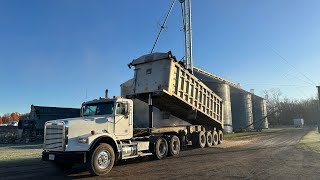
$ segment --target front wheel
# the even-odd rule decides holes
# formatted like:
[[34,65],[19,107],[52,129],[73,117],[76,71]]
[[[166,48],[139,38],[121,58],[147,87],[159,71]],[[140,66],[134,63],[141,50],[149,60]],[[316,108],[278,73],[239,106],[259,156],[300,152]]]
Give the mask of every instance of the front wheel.
[[93,152],[90,156],[87,165],[89,172],[93,175],[106,175],[112,168],[114,164],[115,160],[115,154],[113,149],[109,144],[101,143]]

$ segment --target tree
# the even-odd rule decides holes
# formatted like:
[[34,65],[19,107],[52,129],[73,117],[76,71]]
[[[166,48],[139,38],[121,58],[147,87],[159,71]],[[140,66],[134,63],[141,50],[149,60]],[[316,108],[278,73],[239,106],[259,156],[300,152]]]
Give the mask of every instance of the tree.
[[13,112],[12,114],[11,112],[10,118],[11,116],[11,121],[18,121],[19,119],[19,113],[15,112]]
[[7,123],[11,121],[11,117],[9,113],[7,113],[3,115],[2,118],[3,123]]
[[28,120],[29,118],[29,113],[24,113],[26,114],[20,114],[19,119],[20,120]]
[[2,118],[0,115],[0,124],[2,124],[3,123]]
[[318,108],[318,102],[316,97],[312,97],[308,99],[300,100],[293,100],[286,98],[281,98],[281,94],[280,90],[276,89],[271,89],[269,90],[265,90],[263,91],[266,96],[267,102],[268,120],[271,125],[293,125],[293,119],[299,118],[303,118],[306,125],[315,125],[320,118],[320,114]]
[[[267,102],[267,111],[270,116],[269,115],[268,120],[270,123],[276,125],[274,124],[280,125],[281,123],[280,113],[277,111],[281,111],[280,107],[281,105],[281,97],[282,93],[281,93],[280,89],[273,88],[269,90],[264,90],[263,92],[266,98]],[[277,113],[274,113],[275,112]]]

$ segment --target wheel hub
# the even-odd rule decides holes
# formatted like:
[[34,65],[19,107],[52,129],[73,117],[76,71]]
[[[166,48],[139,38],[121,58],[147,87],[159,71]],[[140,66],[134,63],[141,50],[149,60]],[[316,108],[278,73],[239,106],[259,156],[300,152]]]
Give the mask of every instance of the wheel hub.
[[165,142],[162,141],[159,147],[161,157],[162,156],[164,156],[167,150],[166,145],[165,147]]
[[110,153],[107,151],[102,151],[98,154],[97,159],[98,165],[100,169],[105,169],[110,165],[111,161],[110,157],[111,157]]

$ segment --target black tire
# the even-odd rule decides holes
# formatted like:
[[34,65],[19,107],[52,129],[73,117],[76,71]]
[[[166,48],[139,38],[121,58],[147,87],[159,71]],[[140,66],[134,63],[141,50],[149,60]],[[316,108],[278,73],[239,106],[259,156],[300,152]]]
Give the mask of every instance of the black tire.
[[170,141],[169,146],[168,156],[175,156],[179,155],[181,147],[180,143],[180,139],[176,136],[175,135],[171,137],[169,143]]
[[167,157],[168,151],[169,147],[168,149],[168,144],[166,140],[167,139],[161,138],[160,138],[156,141],[155,148],[154,157],[157,159],[163,159]]
[[115,160],[115,154],[113,149],[109,144],[101,143],[89,156],[89,158],[87,164],[87,168],[91,175],[105,175],[109,173],[112,168],[114,164]]
[[208,147],[212,147],[213,145],[213,137],[211,132],[209,131],[207,131],[206,134],[206,146]]
[[213,139],[212,137],[213,140],[213,144],[212,142],[213,146],[216,146],[218,143],[219,139],[217,131],[214,130],[212,134],[213,134]]
[[224,135],[222,130],[219,130],[218,133],[218,144],[222,144],[224,139]]
[[202,131],[198,132],[193,133],[193,137],[192,144],[194,147],[204,148],[206,144],[206,137],[204,132]]

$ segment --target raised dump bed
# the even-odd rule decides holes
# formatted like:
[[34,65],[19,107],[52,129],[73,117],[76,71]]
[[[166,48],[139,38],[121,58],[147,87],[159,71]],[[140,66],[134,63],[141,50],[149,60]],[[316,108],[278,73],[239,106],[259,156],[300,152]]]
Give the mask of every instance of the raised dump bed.
[[135,97],[147,103],[149,96],[151,93],[153,105],[163,111],[168,111],[173,115],[186,121],[192,124],[219,127],[223,126],[222,105],[222,99],[212,91],[204,84],[187,70],[181,62],[177,62],[174,56],[170,52],[166,53],[154,53],[146,55],[132,61],[129,66],[135,66],[135,72],[133,86],[133,94],[128,96],[132,98]]

